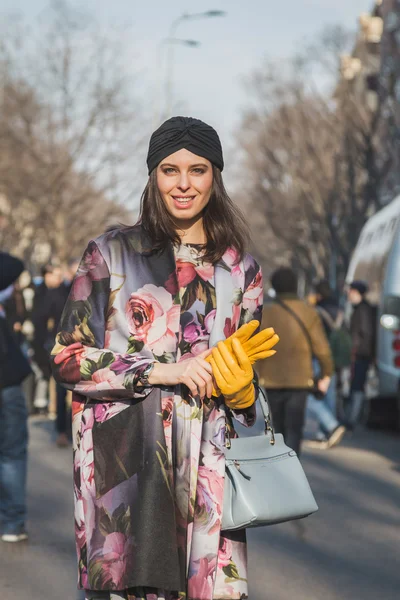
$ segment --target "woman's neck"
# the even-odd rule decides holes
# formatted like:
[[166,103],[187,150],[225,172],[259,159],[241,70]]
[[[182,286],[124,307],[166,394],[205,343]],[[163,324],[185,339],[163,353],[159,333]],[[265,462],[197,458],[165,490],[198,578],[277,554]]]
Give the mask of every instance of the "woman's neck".
[[177,232],[183,244],[206,244],[206,238],[203,225],[203,219],[200,219],[193,223],[181,225],[178,227]]

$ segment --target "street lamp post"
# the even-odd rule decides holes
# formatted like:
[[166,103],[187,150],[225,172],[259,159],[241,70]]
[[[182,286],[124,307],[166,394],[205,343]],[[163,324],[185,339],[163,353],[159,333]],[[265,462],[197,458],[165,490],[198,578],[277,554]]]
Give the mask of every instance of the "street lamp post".
[[[163,48],[167,45],[169,50],[176,44],[184,45],[190,47],[199,47],[201,43],[196,40],[172,38],[166,38],[161,41],[158,47],[157,58],[157,73],[161,74],[162,70],[162,64]],[[169,106],[168,110],[163,112],[161,106],[161,102],[163,94],[163,89],[161,76],[160,75],[158,89],[155,98],[154,120],[153,127],[154,128],[158,126],[163,118],[171,111]],[[166,67],[165,94],[165,98],[172,98],[172,60],[168,59]],[[169,53],[168,54],[168,58],[170,58]]]
[[173,21],[170,27],[167,40],[169,40],[167,56],[166,79],[165,87],[166,115],[169,116],[172,110],[173,101],[172,100],[173,93],[172,89],[173,81],[174,51],[175,42],[182,43],[186,45],[198,47],[200,43],[193,40],[176,40],[176,31],[179,25],[184,22],[190,20],[223,16],[226,14],[225,11],[219,10],[210,10],[205,12],[189,14],[185,13]]

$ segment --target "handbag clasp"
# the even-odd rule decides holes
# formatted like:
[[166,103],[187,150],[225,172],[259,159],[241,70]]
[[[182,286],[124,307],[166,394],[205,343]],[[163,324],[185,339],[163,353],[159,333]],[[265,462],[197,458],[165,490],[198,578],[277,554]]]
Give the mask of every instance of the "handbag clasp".
[[228,424],[226,422],[225,427],[225,446],[228,450],[229,449],[231,448],[231,444],[229,430]]
[[265,433],[267,436],[270,432],[271,437],[270,442],[271,445],[275,445],[275,436],[271,420],[269,414],[267,418],[265,418]]

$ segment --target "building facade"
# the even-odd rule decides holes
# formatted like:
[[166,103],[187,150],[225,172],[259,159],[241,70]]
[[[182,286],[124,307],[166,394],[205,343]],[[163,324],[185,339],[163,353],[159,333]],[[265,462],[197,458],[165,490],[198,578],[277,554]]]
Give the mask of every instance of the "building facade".
[[379,126],[378,131],[380,146],[382,152],[380,160],[381,164],[381,203],[386,204],[400,194],[400,0],[381,0],[380,5],[380,11],[383,21],[383,31],[381,41],[381,59],[379,83]]

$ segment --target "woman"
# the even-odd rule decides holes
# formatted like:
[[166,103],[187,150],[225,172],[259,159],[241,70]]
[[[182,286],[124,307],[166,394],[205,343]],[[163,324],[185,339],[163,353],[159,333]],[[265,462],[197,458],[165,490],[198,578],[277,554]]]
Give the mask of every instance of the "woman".
[[[132,227],[113,230],[89,243],[77,273],[63,315],[53,357],[55,378],[74,390],[73,415],[76,538],[79,561],[79,586],[86,589],[87,599],[205,600],[247,597],[245,531],[225,535],[220,532],[224,477],[224,438],[225,424],[224,397],[211,399],[213,390],[212,359],[219,384],[223,388],[224,350],[219,343],[211,360],[209,348],[233,334],[243,323],[253,319],[260,321],[262,305],[262,278],[259,266],[244,250],[246,234],[244,220],[227,195],[222,183],[223,155],[218,135],[211,127],[196,119],[176,117],[163,124],[152,136],[148,153],[149,181],[142,196],[140,223]],[[243,424],[250,425],[255,421],[254,388],[247,378],[225,401],[233,408],[243,407],[232,414]],[[243,348],[237,338],[229,359],[238,369]]]

